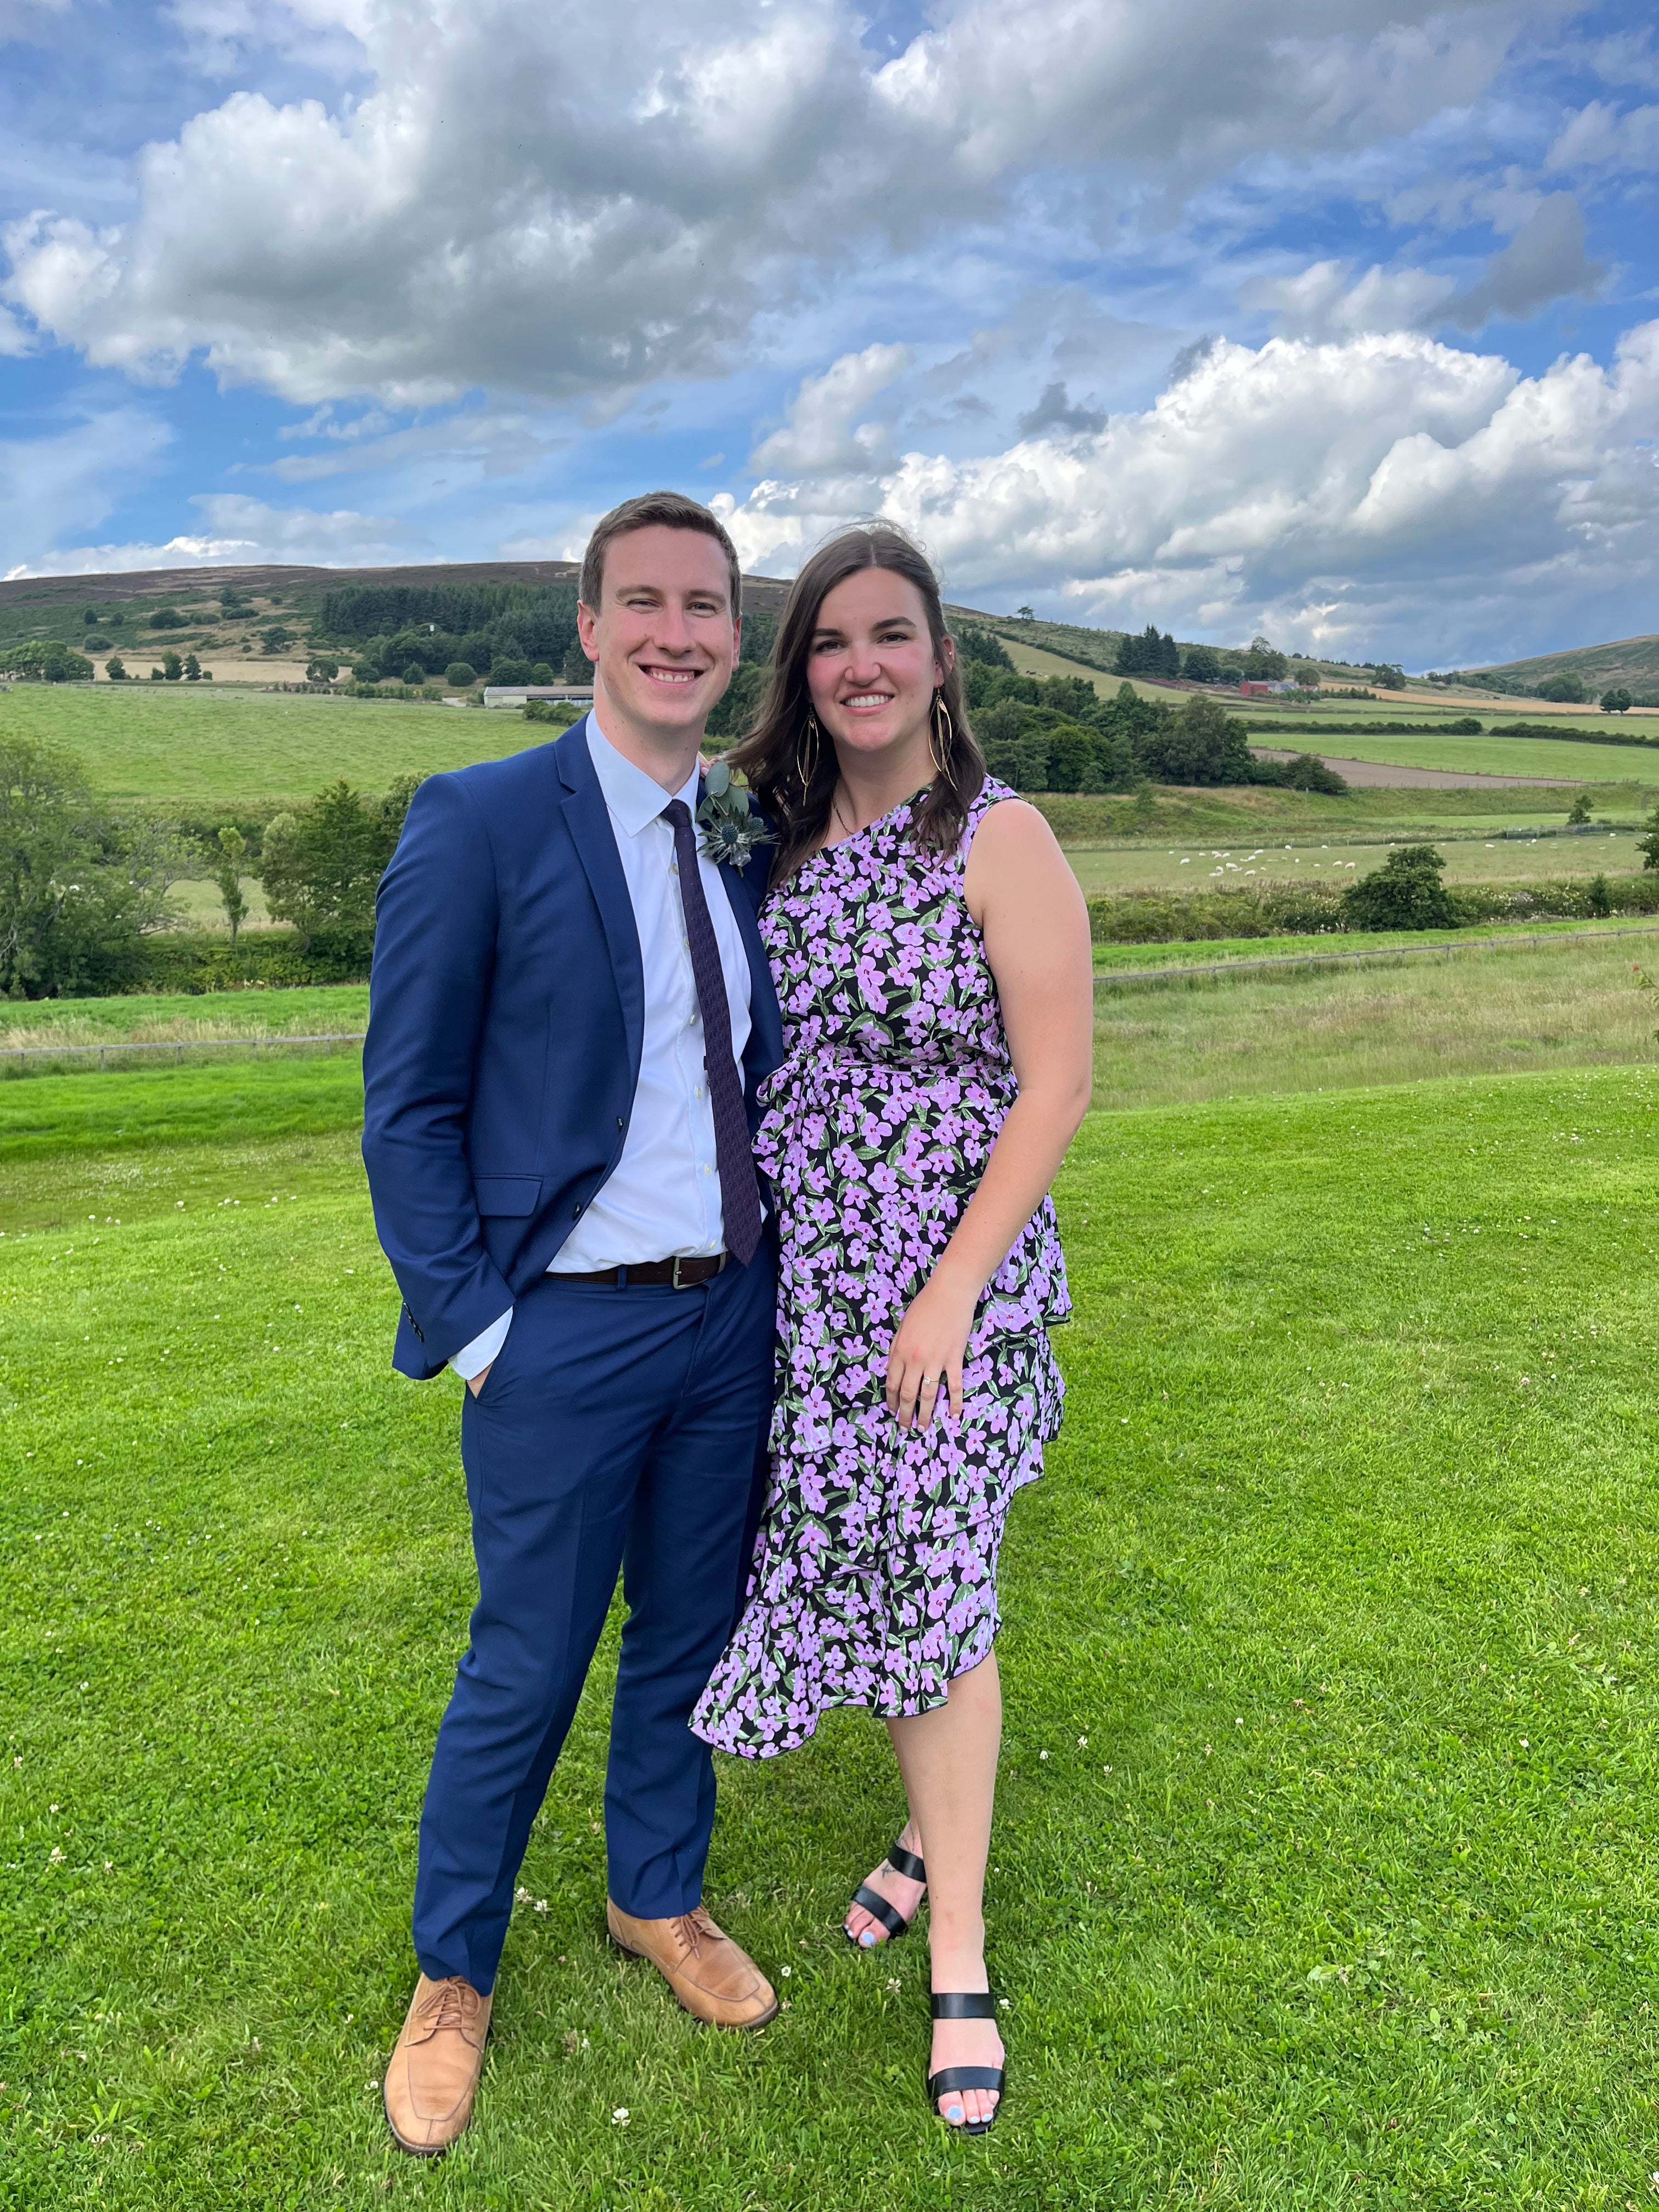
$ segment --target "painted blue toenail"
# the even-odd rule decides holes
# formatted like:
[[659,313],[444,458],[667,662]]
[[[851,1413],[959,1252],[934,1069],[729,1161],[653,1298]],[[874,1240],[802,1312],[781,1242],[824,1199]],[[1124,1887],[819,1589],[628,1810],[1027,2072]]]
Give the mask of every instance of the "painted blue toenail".
[[963,2108],[959,2106],[954,2106],[947,2109],[947,2118],[952,2122],[960,2122],[963,2116]]
[[866,1948],[873,1948],[875,1940],[872,1931],[866,1929],[860,1934],[859,1940],[861,1945]]

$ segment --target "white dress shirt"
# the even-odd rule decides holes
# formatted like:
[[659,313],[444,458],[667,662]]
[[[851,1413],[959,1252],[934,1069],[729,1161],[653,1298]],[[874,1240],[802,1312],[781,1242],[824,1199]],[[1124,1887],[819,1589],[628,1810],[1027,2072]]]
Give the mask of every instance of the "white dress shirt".
[[[644,1019],[639,1079],[619,1163],[549,1267],[550,1273],[578,1273],[669,1258],[718,1255],[725,1237],[712,1109],[704,1065],[704,1038],[678,884],[672,829],[661,817],[672,794],[610,744],[590,712],[586,737],[631,899],[643,966]],[[698,853],[704,896],[717,940],[731,1020],[730,1049],[739,1071],[750,1030],[750,973],[746,950],[718,866]],[[511,1326],[511,1309],[453,1358],[449,1364],[470,1381],[497,1358]],[[696,766],[678,796],[696,817],[698,797]]]

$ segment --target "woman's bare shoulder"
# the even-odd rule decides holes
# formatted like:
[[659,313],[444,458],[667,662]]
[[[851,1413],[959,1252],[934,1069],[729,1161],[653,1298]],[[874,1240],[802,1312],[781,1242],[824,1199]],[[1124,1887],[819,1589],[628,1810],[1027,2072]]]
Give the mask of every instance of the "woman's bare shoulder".
[[1024,800],[1012,797],[995,799],[984,811],[974,832],[969,856],[969,867],[979,859],[1000,870],[1006,867],[1019,870],[1030,866],[1065,865],[1063,854],[1049,823],[1036,807]]

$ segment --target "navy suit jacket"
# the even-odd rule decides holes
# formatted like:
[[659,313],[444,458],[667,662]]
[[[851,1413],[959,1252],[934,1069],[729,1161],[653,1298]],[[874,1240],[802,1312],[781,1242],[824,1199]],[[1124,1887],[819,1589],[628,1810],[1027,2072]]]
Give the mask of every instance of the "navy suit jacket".
[[[634,914],[607,806],[592,766],[585,717],[550,744],[427,780],[415,793],[396,854],[380,887],[367,1039],[363,1150],[378,1234],[404,1299],[392,1360],[401,1372],[426,1380],[501,1315],[544,1270],[618,1164],[635,1098],[643,1040],[643,969]],[[758,1121],[757,1087],[782,1060],[781,1020],[757,921],[771,850],[762,847],[744,871],[720,871],[750,957],[751,1028],[742,1067],[751,1132]]]

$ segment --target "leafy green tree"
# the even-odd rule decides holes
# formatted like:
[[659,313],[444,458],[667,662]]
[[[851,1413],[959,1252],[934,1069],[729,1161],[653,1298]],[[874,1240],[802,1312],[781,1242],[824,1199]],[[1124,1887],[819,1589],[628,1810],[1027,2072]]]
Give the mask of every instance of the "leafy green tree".
[[155,611],[149,617],[149,627],[153,629],[178,629],[185,626],[185,618],[176,609],[164,606]]
[[1017,609],[1017,615],[1021,620],[1030,621],[1034,619],[1034,608],[1030,605],[1024,605]]
[[171,648],[163,653],[162,662],[162,671],[164,681],[175,682],[181,680],[184,671],[184,664],[179,653]]
[[168,918],[169,850],[152,826],[114,814],[92,793],[78,761],[20,741],[0,739],[0,997],[39,999],[87,989],[119,989],[139,968],[143,935]]
[[707,727],[709,736],[732,742],[744,735],[757,720],[769,678],[769,670],[757,662],[739,661],[733,670],[729,687],[709,714]]
[[83,610],[82,622],[88,629],[96,624],[99,618],[98,611],[95,607],[88,606]]
[[1628,712],[1632,702],[1629,690],[1622,686],[1611,688],[1602,693],[1599,702],[1601,710],[1606,713],[1621,714]]
[[426,672],[423,665],[419,661],[411,661],[402,671],[402,679],[404,684],[417,686],[424,683]]
[[1191,681],[1210,684],[1218,681],[1221,665],[1219,658],[1213,647],[1202,644],[1188,647],[1182,664],[1182,673]]
[[1569,827],[1587,824],[1591,821],[1591,806],[1588,792],[1580,792],[1575,799],[1567,817]]
[[185,680],[194,683],[201,680],[203,673],[201,664],[197,654],[192,651],[184,658],[184,674]]
[[1243,660],[1243,678],[1249,681],[1281,681],[1288,672],[1287,656],[1274,648],[1265,636],[1258,635],[1252,641]]
[[1613,913],[1612,894],[1605,874],[1598,872],[1587,888],[1586,902],[1588,913],[1594,917],[1605,918]]
[[1096,740],[1094,732],[1077,724],[1060,726],[1048,734],[1048,788],[1060,793],[1077,792],[1084,788],[1084,779],[1096,766]]
[[241,869],[247,852],[246,840],[234,825],[225,825],[216,832],[222,855],[212,872],[222,899],[228,928],[231,949],[234,951],[237,937],[248,909],[240,885]]
[[58,641],[30,640],[0,651],[0,671],[18,675],[30,680],[51,683],[93,681],[96,672],[91,660]]
[[1644,854],[1644,872],[1659,871],[1659,806],[1657,806],[1644,826],[1649,834],[1638,842],[1637,849]]
[[964,663],[977,663],[988,666],[1012,670],[1013,664],[1001,639],[994,633],[976,625],[963,623],[954,633],[959,655]]
[[585,685],[592,683],[595,667],[577,641],[571,644],[565,653],[561,666],[561,682],[571,685]]
[[128,672],[122,659],[118,656],[112,656],[106,662],[106,674],[111,681],[124,681],[127,679]]
[[1539,699],[1557,703],[1583,703],[1586,696],[1582,678],[1570,672],[1563,672],[1552,676],[1536,685],[1535,695]]
[[511,687],[526,685],[532,680],[532,664],[526,658],[508,656],[491,663],[490,681],[493,685]]
[[[1350,787],[1340,772],[1331,769],[1320,756],[1302,752],[1283,765],[1279,780],[1287,787],[1337,796],[1346,793]],[[1257,774],[1265,764],[1257,763]]]
[[265,826],[258,872],[272,917],[292,923],[307,939],[324,930],[362,936],[373,933],[374,893],[397,844],[410,801],[422,778],[408,775],[397,780],[383,799],[364,796],[342,778],[301,811],[279,814]]
[[[339,665],[337,661],[325,657],[316,657],[310,660],[307,667],[306,677],[308,682],[331,684],[338,675]],[[411,680],[418,682],[423,678],[424,668],[417,668],[415,677]]]
[[268,653],[274,656],[280,653],[294,641],[295,633],[283,624],[273,624],[260,633],[261,641]]
[[1424,843],[1395,849],[1382,866],[1343,891],[1342,897],[1349,927],[1362,930],[1410,930],[1457,927],[1461,916],[1442,879],[1446,860],[1434,847]]
[[445,672],[445,681],[452,690],[470,690],[477,682],[476,673],[469,663],[457,660],[449,664]]
[[1145,772],[1158,782],[1202,786],[1243,785],[1252,781],[1255,763],[1248,746],[1243,722],[1227,714],[1219,701],[1207,695],[1191,695],[1178,714],[1170,716],[1133,739],[1136,754]]

